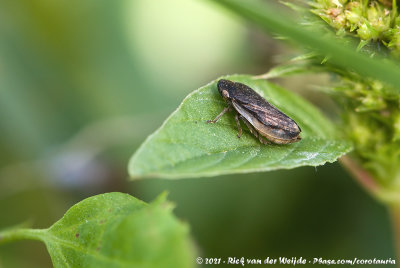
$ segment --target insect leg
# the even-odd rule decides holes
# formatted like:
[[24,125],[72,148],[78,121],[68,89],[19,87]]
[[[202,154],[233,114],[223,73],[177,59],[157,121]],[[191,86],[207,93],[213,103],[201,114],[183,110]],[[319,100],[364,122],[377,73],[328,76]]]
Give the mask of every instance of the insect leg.
[[231,107],[229,106],[227,107],[225,107],[222,112],[218,115],[217,116],[214,120],[207,120],[207,123],[215,123],[219,120],[222,115],[231,110]]
[[268,140],[264,139],[254,128],[247,120],[246,118],[240,115],[239,117],[240,117],[249,129],[252,134],[257,138],[258,138],[261,143],[264,144],[271,144]]
[[238,129],[238,133],[237,137],[240,138],[242,134],[242,130],[239,119],[239,114],[236,114],[235,116],[235,120],[237,124]]
[[252,134],[256,137],[260,136],[258,134],[258,133],[253,127],[247,120],[246,118],[241,115],[238,117],[240,117],[249,129]]
[[272,143],[265,139],[260,135],[259,136],[259,140],[262,144],[269,145],[267,144],[272,144]]

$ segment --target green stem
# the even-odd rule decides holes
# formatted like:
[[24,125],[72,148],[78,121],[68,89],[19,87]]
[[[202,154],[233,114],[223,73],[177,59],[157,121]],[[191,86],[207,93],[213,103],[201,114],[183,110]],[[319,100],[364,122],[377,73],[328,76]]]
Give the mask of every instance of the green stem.
[[4,230],[0,232],[0,245],[3,244],[14,241],[27,239],[28,240],[36,240],[43,241],[43,235],[44,229],[36,229],[22,228],[20,229],[16,228],[12,228],[10,229]]
[[391,16],[392,21],[391,22],[393,26],[395,21],[395,20],[398,14],[397,11],[397,0],[392,0],[392,15],[391,13],[392,18]]
[[379,186],[375,181],[372,176],[348,156],[344,156],[339,159],[339,161],[349,172],[356,180],[359,184],[371,194],[376,197],[381,197],[380,193],[381,191]]
[[386,205],[390,206],[400,204],[400,193],[396,190],[389,189],[378,184],[371,174],[359,165],[356,161],[352,159],[348,156],[344,156],[339,159],[339,161],[359,184],[367,191],[373,196]]
[[390,210],[392,226],[394,234],[394,239],[395,249],[398,263],[400,260],[400,205],[392,205],[390,208]]
[[393,226],[395,249],[398,263],[400,261],[400,204],[397,198],[393,198],[390,193],[387,193],[381,189],[370,174],[349,157],[345,156],[339,159],[340,162],[351,174],[361,185],[361,186],[373,195],[385,203],[390,210],[392,226]]
[[400,77],[399,75],[400,69],[397,63],[377,55],[372,58],[366,55],[360,53],[356,53],[353,44],[350,46],[343,42],[339,42],[332,36],[328,37],[326,32],[319,32],[316,26],[313,28],[299,27],[299,23],[290,17],[282,15],[282,11],[278,9],[268,1],[252,0],[254,1],[244,0],[214,0],[215,3],[222,5],[244,18],[254,23],[267,31],[275,33],[289,38],[297,43],[323,55],[332,55],[329,61],[346,69],[353,70],[364,76],[374,78],[393,85],[399,91],[398,85],[400,85]]

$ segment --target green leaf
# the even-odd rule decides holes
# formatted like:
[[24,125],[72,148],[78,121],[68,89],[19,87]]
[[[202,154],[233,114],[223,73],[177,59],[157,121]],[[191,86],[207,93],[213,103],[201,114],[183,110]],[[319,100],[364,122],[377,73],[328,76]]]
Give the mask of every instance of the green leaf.
[[7,240],[26,239],[36,239],[44,242],[51,256],[52,261],[55,267],[143,267],[147,268],[166,267],[194,267],[193,248],[188,239],[188,226],[178,221],[171,213],[172,206],[165,202],[165,195],[149,205],[127,194],[117,193],[109,193],[88,198],[71,207],[64,216],[50,228],[42,230],[24,229],[0,232],[0,237],[4,236]]
[[281,77],[285,77],[295,75],[310,73],[314,72],[321,71],[306,63],[292,63],[288,64],[280,65],[270,69],[268,72],[262,75],[257,76],[257,78],[264,79],[271,79]]
[[382,58],[377,55],[373,58],[360,53],[356,53],[357,44],[350,46],[343,42],[339,42],[336,38],[329,37],[327,32],[322,32],[315,27],[301,25],[296,21],[287,15],[282,14],[282,10],[277,8],[271,1],[247,0],[214,0],[213,2],[217,3],[231,10],[240,16],[254,23],[269,32],[285,36],[296,43],[308,48],[323,55],[329,55],[329,61],[336,65],[346,69],[350,69],[355,71],[362,75],[380,80],[388,83],[394,86],[393,90],[399,94],[400,76],[400,66],[394,61]]
[[129,165],[129,173],[133,178],[142,177],[159,177],[172,178],[210,176],[235,173],[243,173],[281,169],[287,169],[302,166],[316,166],[335,161],[340,156],[351,150],[351,145],[347,142],[336,137],[334,126],[315,108],[309,103],[300,97],[265,80],[257,80],[247,75],[236,75],[223,78],[246,84],[262,95],[270,102],[295,120],[302,129],[302,141],[287,145],[263,145],[245,128],[241,138],[237,139],[237,127],[232,113],[227,113],[215,124],[207,124],[206,121],[214,118],[227,105],[218,93],[216,85],[217,80],[195,91],[186,97],[177,110],[165,121],[163,125],[144,142],[131,159]]

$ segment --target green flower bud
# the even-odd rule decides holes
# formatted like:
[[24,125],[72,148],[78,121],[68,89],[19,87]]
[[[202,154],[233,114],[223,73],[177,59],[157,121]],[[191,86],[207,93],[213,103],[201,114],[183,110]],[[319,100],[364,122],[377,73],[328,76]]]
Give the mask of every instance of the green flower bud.
[[372,37],[372,33],[366,24],[365,23],[361,25],[357,31],[358,36],[362,39],[367,40],[371,39]]
[[359,16],[362,17],[363,15],[363,10],[362,5],[358,2],[349,2],[345,7],[345,9],[349,11],[350,12],[354,13]]
[[384,88],[384,86],[382,82],[377,80],[372,80],[370,84],[374,92],[380,95],[382,91]]
[[348,125],[353,126],[348,130],[350,131],[349,135],[352,140],[356,142],[358,146],[362,147],[367,146],[370,144],[371,134],[369,127],[365,125],[361,122],[358,119],[357,115],[353,113],[349,113],[351,114],[348,114],[347,122],[348,120]]
[[341,14],[339,15],[335,18],[333,22],[336,27],[337,28],[339,29],[345,27],[346,23],[346,19],[344,14]]
[[394,54],[400,56],[400,29],[398,28],[394,30],[393,30],[390,36],[391,38],[391,39],[387,46],[393,50]]
[[394,26],[397,27],[395,28],[400,27],[400,16],[396,17],[394,21]]
[[397,114],[393,116],[393,126],[394,132],[393,137],[393,141],[399,141],[400,139],[400,113],[397,113]]
[[357,13],[346,10],[345,9],[344,13],[347,20],[349,22],[356,25],[360,22],[362,17],[357,14]]
[[376,111],[382,110],[382,109],[386,108],[386,103],[382,98],[370,93],[370,94],[367,95],[361,98],[361,103],[356,109],[357,112]]
[[369,22],[375,21],[379,19],[380,17],[381,19],[381,14],[379,14],[378,10],[374,7],[376,6],[370,6],[367,10],[367,18]]

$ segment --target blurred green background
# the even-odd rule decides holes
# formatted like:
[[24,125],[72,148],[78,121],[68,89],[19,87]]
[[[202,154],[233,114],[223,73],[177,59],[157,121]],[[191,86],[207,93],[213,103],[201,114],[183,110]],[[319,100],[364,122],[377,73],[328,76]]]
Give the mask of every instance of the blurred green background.
[[[170,181],[158,179],[137,181],[128,181],[126,168],[128,159],[144,139],[158,127],[188,93],[223,74],[242,73],[258,74],[265,72],[283,56],[293,53],[292,49],[274,40],[210,2],[198,0],[171,0],[167,1],[129,0],[114,1],[98,0],[77,1],[73,0],[0,0],[0,228],[31,220],[35,228],[46,228],[59,219],[70,206],[86,197],[105,192],[118,191],[129,193],[148,202],[164,190],[170,191],[169,199],[176,204],[175,214],[181,219],[189,223],[200,257],[237,257],[264,258],[268,257],[339,258],[394,258],[391,229],[387,211],[364,192],[337,164],[268,173]],[[44,246],[38,242],[23,241],[0,247],[0,267],[51,267],[51,262]],[[294,81],[280,81],[293,90],[299,90],[314,82],[308,78]]]

